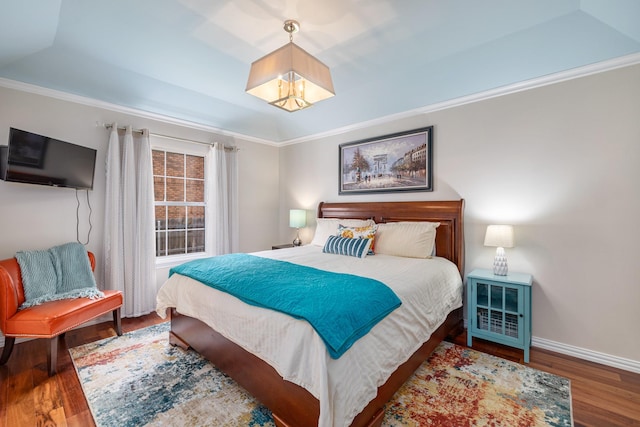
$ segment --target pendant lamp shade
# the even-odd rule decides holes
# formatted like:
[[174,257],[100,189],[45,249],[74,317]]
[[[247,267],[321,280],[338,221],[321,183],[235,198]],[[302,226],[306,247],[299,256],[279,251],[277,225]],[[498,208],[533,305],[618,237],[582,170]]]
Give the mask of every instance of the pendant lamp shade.
[[290,33],[290,42],[287,44],[252,63],[246,88],[246,92],[260,98],[277,107],[291,112],[307,108],[315,103],[335,95],[330,71],[328,67],[303,49],[293,43],[291,35],[300,25],[294,26],[288,20],[285,24],[285,30]]

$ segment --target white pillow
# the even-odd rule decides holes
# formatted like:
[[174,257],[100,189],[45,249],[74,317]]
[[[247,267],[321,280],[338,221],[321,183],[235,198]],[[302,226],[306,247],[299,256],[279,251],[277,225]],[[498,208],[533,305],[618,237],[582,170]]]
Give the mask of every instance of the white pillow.
[[310,244],[312,245],[324,247],[327,240],[330,235],[337,235],[339,225],[342,225],[352,227],[363,227],[376,224],[373,220],[348,219],[326,218],[317,218],[316,221],[317,222],[314,236]]
[[436,229],[441,223],[425,222],[390,222],[392,223],[378,224],[376,235],[375,252],[379,254],[416,258],[430,258],[434,252],[435,244]]

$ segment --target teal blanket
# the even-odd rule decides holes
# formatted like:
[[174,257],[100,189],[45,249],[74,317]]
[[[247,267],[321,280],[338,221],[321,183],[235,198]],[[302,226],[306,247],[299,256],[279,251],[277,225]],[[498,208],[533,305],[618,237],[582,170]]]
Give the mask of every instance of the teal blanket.
[[391,289],[379,281],[354,275],[335,273],[282,261],[245,254],[230,254],[192,261],[170,269],[170,276],[176,273],[193,278],[211,287],[228,293],[251,305],[272,309],[309,322],[324,341],[332,358],[337,359],[381,320],[402,303]]
[[25,301],[18,309],[22,309],[55,300],[84,297],[93,298],[104,297],[103,293],[98,290],[86,250],[81,243],[68,243],[45,250],[21,251],[16,253],[16,258],[20,268],[25,297]]

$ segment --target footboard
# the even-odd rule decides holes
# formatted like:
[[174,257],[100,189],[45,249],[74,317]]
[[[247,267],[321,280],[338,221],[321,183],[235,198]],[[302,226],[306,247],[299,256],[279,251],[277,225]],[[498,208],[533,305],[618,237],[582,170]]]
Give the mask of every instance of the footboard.
[[[215,366],[232,378],[272,412],[274,419],[279,427],[305,427],[317,426],[319,415],[319,401],[305,389],[282,378],[275,369],[259,358],[224,337],[201,321],[191,317],[182,315],[172,308],[171,317],[171,330],[170,343],[184,347],[190,347],[212,362]],[[462,308],[451,312],[445,321],[407,362],[401,365],[379,389],[377,395],[352,422],[353,427],[372,427],[381,425],[384,414],[384,406],[411,375],[450,332],[459,328],[462,320]]]
[[233,379],[259,401],[271,410],[277,425],[282,426],[317,426],[319,414],[319,403],[316,398],[303,388],[282,378],[275,369],[265,362],[224,337],[201,321],[197,319],[179,314],[176,310],[172,308],[171,317],[171,343],[183,346],[187,345],[212,362],[215,366]]

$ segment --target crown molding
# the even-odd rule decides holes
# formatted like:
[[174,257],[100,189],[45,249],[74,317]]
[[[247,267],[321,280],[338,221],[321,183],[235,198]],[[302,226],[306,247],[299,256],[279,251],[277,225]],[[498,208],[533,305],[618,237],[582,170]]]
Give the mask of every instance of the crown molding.
[[70,93],[4,78],[0,78],[0,87],[21,91],[52,98],[106,110],[158,121],[191,129],[204,131],[247,141],[274,146],[279,146],[275,142],[226,130],[212,126],[197,123],[168,116],[137,109],[122,106]]
[[283,146],[296,144],[334,136],[407,118],[457,107],[498,97],[588,76],[629,66],[640,64],[640,53],[632,54],[568,70],[504,86],[470,95],[465,96],[390,115],[375,119],[354,124],[317,134],[284,141],[278,145]]
[[277,142],[229,131],[219,128],[140,110],[122,106],[94,99],[4,78],[0,78],[0,86],[12,89],[49,97],[107,110],[159,121],[184,127],[218,134],[257,143],[279,147],[302,143],[343,134],[407,118],[444,110],[541,87],[638,64],[640,64],[640,52],[619,57],[524,81],[473,94],[374,119],[357,123],[315,134],[283,141]]

